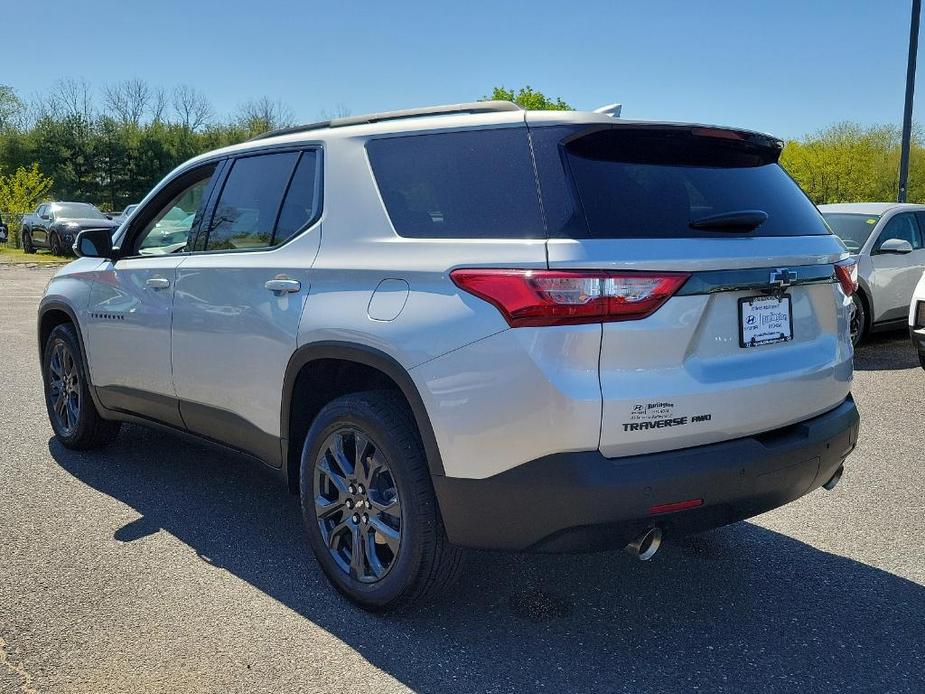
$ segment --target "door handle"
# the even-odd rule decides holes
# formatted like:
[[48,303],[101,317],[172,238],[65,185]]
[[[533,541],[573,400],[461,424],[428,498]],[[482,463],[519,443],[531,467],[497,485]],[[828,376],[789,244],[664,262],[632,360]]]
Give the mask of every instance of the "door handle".
[[301,281],[285,278],[277,278],[265,282],[265,288],[279,295],[286,293],[294,293],[300,291],[301,287]]
[[164,289],[169,288],[170,284],[169,280],[165,278],[150,278],[145,281],[145,286],[152,289]]

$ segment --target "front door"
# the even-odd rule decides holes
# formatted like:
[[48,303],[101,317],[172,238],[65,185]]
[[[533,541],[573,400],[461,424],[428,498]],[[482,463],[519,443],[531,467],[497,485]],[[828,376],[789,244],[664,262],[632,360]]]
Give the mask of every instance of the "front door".
[[196,229],[215,167],[211,165],[182,176],[177,182],[170,184],[135,218],[137,222],[125,235],[120,256],[116,261],[103,264],[97,271],[92,285],[85,328],[91,380],[97,388],[102,404],[111,409],[130,412],[179,427],[183,426],[177,405],[171,365],[171,323],[177,273],[177,269],[186,257],[186,241]]
[[[872,270],[869,280],[872,289],[875,315],[871,317],[874,323],[903,319],[907,316],[909,304],[925,263],[925,252],[923,248],[922,235],[914,213],[902,213],[894,216],[887,222],[871,252],[871,262]],[[908,241],[914,250],[910,253],[881,252],[882,243],[892,239]]]
[[190,430],[248,452],[275,466],[280,462],[280,406],[285,368],[296,347],[300,319],[309,290],[309,271],[320,242],[320,152],[314,149],[240,157],[231,164],[209,224],[200,229],[194,252],[178,269],[173,320],[173,359],[174,379],[183,419]]

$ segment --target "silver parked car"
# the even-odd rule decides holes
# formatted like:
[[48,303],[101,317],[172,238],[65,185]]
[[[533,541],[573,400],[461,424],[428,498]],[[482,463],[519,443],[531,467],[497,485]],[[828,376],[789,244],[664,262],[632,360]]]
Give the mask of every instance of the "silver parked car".
[[82,232],[75,246],[82,257],[57,273],[40,304],[38,326],[47,411],[61,445],[84,450],[111,441],[123,420],[189,433],[258,458],[299,496],[309,544],[335,588],[369,610],[411,603],[447,584],[459,566],[460,546],[508,550],[569,551],[625,546],[641,560],[653,556],[662,538],[708,529],[769,510],[838,481],[858,435],[859,416],[851,396],[853,367],[848,318],[857,265],[803,193],[777,163],[782,143],[758,132],[686,124],[622,121],[597,113],[524,111],[507,101],[352,117],[280,131],[192,159],[164,178],[113,238],[102,230]]
[[828,224],[842,240],[850,252],[858,258],[859,290],[854,296],[854,312],[851,325],[852,339],[856,345],[868,332],[905,327],[911,298],[917,283],[925,270],[925,205],[892,203],[846,203],[821,205],[819,208]]

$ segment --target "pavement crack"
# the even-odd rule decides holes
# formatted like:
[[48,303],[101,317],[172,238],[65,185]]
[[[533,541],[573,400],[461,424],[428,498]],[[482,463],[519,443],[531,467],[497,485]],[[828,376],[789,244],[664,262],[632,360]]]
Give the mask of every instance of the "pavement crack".
[[20,691],[23,694],[38,694],[38,691],[32,686],[33,680],[32,676],[25,668],[21,661],[17,663],[13,662],[7,650],[7,642],[0,636],[0,663],[4,666],[13,674],[19,678],[20,682]]

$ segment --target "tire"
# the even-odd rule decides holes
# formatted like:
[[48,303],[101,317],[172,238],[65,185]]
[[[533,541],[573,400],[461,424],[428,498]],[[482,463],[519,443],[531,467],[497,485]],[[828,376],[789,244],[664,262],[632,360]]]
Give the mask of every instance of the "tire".
[[918,352],[918,357],[920,364],[923,369],[925,369],[925,352]]
[[853,346],[857,347],[865,337],[867,332],[867,312],[865,302],[857,292],[852,296],[853,310],[849,323],[849,329]]
[[62,247],[60,238],[56,232],[50,232],[48,243],[51,254],[55,256],[62,256],[64,253]]
[[[341,594],[364,609],[377,612],[401,608],[424,601],[450,584],[457,577],[463,551],[448,542],[436,501],[423,448],[407,404],[397,394],[387,391],[368,391],[339,397],[324,406],[312,423],[303,448],[300,472],[300,501],[311,547],[324,573]],[[356,465],[358,436],[369,444],[363,447],[367,464]],[[334,452],[342,451],[344,463],[338,465]]]
[[37,251],[32,241],[31,233],[24,229],[21,232],[21,236],[23,249],[26,254],[33,254]]
[[47,339],[42,357],[42,368],[46,406],[50,422],[56,437],[64,447],[76,450],[87,450],[101,447],[111,442],[119,432],[122,423],[105,420],[99,414],[91,397],[89,380],[83,360],[77,331],[72,323],[63,323],[54,328]]

